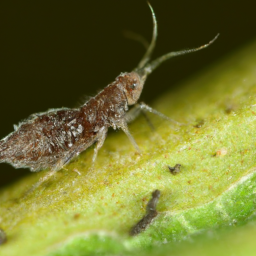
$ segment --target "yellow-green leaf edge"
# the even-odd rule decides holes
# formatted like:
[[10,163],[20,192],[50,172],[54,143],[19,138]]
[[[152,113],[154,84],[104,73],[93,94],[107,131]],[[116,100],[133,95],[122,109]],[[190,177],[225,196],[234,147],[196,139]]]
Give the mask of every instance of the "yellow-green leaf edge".
[[[7,234],[7,242],[0,246],[0,255],[14,256],[19,255],[49,255],[53,256],[80,255],[140,255],[144,253],[148,255],[169,255],[170,250],[183,254],[195,252],[200,255],[198,248],[184,242],[187,246],[179,247],[179,242],[195,237],[196,243],[204,240],[206,235],[197,235],[222,230],[224,226],[231,226],[236,231],[251,218],[250,224],[254,222],[256,182],[256,140],[255,136],[256,120],[256,44],[254,43],[217,64],[181,85],[181,89],[171,93],[167,93],[155,102],[154,108],[178,121],[189,125],[180,127],[155,117],[150,116],[157,130],[152,132],[143,118],[130,125],[130,129],[143,153],[138,155],[123,133],[110,133],[98,157],[94,169],[89,171],[93,150],[89,149],[49,180],[25,198],[21,196],[47,172],[34,173],[0,192],[0,226]],[[156,188],[162,191],[158,208],[159,214],[150,227],[143,233],[133,238],[128,237],[129,229],[144,215],[147,202]],[[210,238],[200,250],[208,255],[217,250]],[[179,162],[182,166],[181,172],[174,176],[168,170],[168,165],[173,166]],[[244,229],[240,231],[248,234],[247,244],[256,228]],[[224,252],[219,241],[220,252]]]

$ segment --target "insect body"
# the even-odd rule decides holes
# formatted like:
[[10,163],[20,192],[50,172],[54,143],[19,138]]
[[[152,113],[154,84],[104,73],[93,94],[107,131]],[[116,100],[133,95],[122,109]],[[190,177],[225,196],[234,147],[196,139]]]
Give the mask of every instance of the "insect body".
[[[140,96],[146,79],[149,74],[164,61],[172,57],[200,50],[211,44],[217,37],[217,36],[209,43],[198,48],[169,53],[151,62],[149,60],[155,45],[157,34],[157,24],[154,12],[151,6],[150,7],[152,14],[154,27],[152,40],[144,56],[136,69],[129,73],[122,73],[110,84],[97,95],[88,101],[78,109],[54,109],[44,113],[35,114],[25,121],[20,123],[11,134],[4,138],[0,142],[0,162],[7,162],[17,168],[26,167],[33,171],[39,171],[43,169],[49,168],[53,171],[59,170],[72,159],[93,144],[96,143],[94,151],[93,162],[95,161],[98,151],[103,145],[109,127],[121,129],[125,132],[134,146],[139,152],[139,148],[129,131],[127,125],[128,122],[135,118],[135,114],[129,114],[128,110],[129,106],[136,104]],[[168,119],[168,118],[144,104],[134,106],[139,110],[143,109],[159,115]]]

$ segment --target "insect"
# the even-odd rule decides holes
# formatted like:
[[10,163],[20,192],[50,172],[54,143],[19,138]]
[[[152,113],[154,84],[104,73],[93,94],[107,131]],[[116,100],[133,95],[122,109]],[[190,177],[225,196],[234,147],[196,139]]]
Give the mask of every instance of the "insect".
[[[106,137],[109,128],[122,129],[128,137],[138,152],[139,148],[128,129],[127,123],[135,119],[139,112],[145,110],[167,119],[169,118],[148,106],[144,104],[137,104],[148,75],[162,63],[172,57],[200,50],[207,47],[214,42],[218,35],[209,43],[197,48],[168,53],[150,62],[151,55],[155,47],[157,35],[157,23],[154,11],[150,5],[153,21],[153,35],[149,46],[144,56],[136,68],[131,72],[122,73],[110,84],[95,96],[83,104],[80,108],[74,109],[63,108],[59,109],[51,109],[47,112],[34,114],[17,126],[14,126],[14,131],[0,141],[0,162],[6,162],[17,168],[29,168],[33,173],[47,168],[53,171],[57,171],[93,144],[96,143],[92,160],[94,164],[99,150],[102,146]],[[128,112],[129,106],[135,105],[134,109]]]

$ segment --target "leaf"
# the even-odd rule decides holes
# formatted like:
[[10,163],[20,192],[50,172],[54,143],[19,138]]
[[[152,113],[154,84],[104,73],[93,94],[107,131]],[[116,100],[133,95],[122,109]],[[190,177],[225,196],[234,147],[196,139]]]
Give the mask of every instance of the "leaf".
[[[7,235],[7,242],[0,247],[0,255],[49,255],[53,256],[74,255],[169,255],[170,251],[178,255],[214,255],[218,254],[223,255],[239,253],[237,240],[241,231],[243,244],[239,247],[247,255],[253,255],[254,243],[252,235],[255,230],[255,218],[256,140],[254,133],[256,126],[256,54],[256,43],[231,56],[181,85],[179,90],[166,94],[155,103],[154,108],[180,122],[188,124],[181,127],[150,115],[156,130],[152,132],[142,117],[131,125],[130,129],[143,153],[137,154],[124,134],[120,132],[110,134],[100,152],[94,169],[89,171],[93,150],[89,149],[62,170],[26,197],[22,195],[48,172],[34,173],[0,192],[0,225]],[[159,214],[147,230],[135,237],[128,237],[129,229],[143,217],[147,203],[154,189],[161,190],[161,196],[157,207]],[[181,173],[172,176],[167,167],[177,164],[181,164]]]

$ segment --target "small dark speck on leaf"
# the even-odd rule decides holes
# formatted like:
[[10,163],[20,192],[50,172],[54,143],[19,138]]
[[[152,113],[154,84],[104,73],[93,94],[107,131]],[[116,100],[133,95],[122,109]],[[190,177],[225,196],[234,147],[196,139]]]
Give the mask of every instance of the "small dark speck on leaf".
[[204,124],[205,121],[202,119],[201,120],[197,120],[197,124],[193,126],[196,128],[201,128]]
[[174,175],[175,175],[180,172],[181,164],[177,164],[173,167],[168,166],[170,172]]
[[229,114],[237,110],[238,106],[239,105],[232,103],[234,102],[227,102],[225,103],[224,112],[227,114]]
[[134,236],[144,231],[153,220],[158,214],[156,207],[160,196],[160,192],[159,190],[155,190],[152,194],[152,198],[148,203],[146,209],[146,214],[136,225],[131,228],[130,233],[131,236]]
[[227,155],[228,152],[226,148],[222,148],[218,150],[213,154],[213,157],[219,157]]

